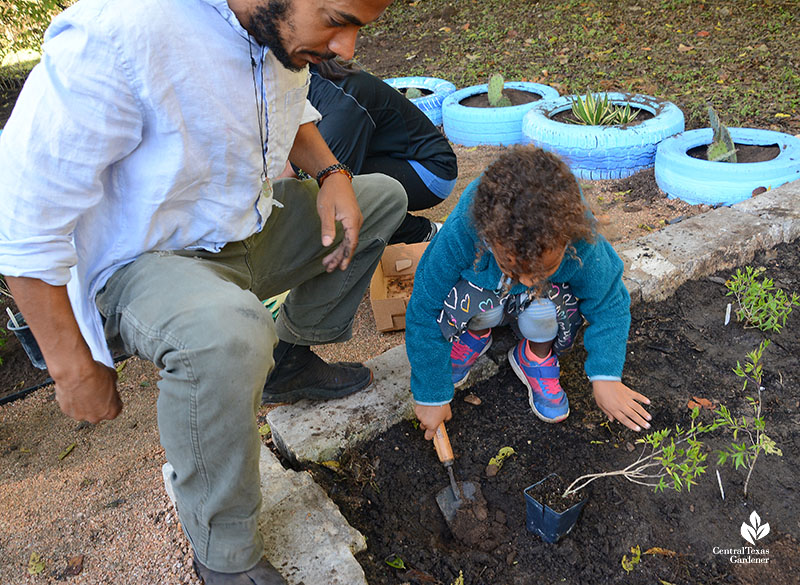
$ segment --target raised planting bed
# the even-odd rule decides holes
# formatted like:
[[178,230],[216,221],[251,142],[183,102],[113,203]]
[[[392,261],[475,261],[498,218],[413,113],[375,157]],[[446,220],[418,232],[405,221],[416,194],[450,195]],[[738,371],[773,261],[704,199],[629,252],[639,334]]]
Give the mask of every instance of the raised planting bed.
[[[527,529],[524,490],[552,472],[569,482],[586,473],[620,468],[638,456],[637,434],[605,419],[594,401],[581,367],[585,356],[580,348],[562,357],[562,383],[571,399],[571,414],[563,424],[543,424],[531,413],[524,388],[505,363],[497,376],[456,395],[448,431],[456,457],[454,469],[457,480],[477,482],[489,506],[482,537],[472,547],[454,539],[433,498],[449,481],[432,447],[409,421],[397,425],[380,437],[343,456],[337,472],[322,466],[312,470],[351,524],[367,536],[368,550],[359,557],[370,585],[398,585],[402,583],[454,583],[462,571],[465,585],[499,585],[616,583],[630,585],[719,583],[789,585],[800,571],[800,523],[796,520],[800,499],[800,393],[800,338],[800,310],[794,310],[779,335],[744,327],[735,317],[725,326],[726,306],[731,300],[723,283],[735,269],[685,284],[667,301],[634,305],[624,382],[652,399],[653,430],[690,423],[689,401],[723,404],[739,417],[753,412],[745,397],[756,390],[742,391],[742,380],[731,370],[766,338],[773,340],[762,357],[764,368],[762,406],[767,432],[784,454],[759,457],[744,498],[745,470],[726,465],[719,469],[725,500],[717,483],[715,455],[708,453],[708,471],[688,493],[660,492],[613,477],[596,480],[585,490],[589,497],[573,530],[551,545]],[[767,275],[788,292],[800,290],[800,245],[793,242],[758,255],[750,264],[765,267]],[[486,476],[487,462],[506,446],[515,450],[493,477]],[[513,339],[501,329],[489,357],[498,360]],[[743,523],[752,528],[756,511],[762,536],[752,545],[743,538]],[[729,435],[704,441],[712,449],[731,439]],[[702,408],[699,417],[703,422],[714,418],[715,412]],[[480,404],[463,400],[468,392],[480,398]],[[396,556],[405,568],[387,565]]]
[[737,151],[738,162],[709,161],[706,157],[706,149],[713,139],[713,132],[711,127],[684,132],[666,139],[659,145],[655,159],[655,178],[660,188],[672,198],[679,198],[691,204],[731,205],[791,181],[800,180],[800,138],[782,132],[750,128],[729,128],[730,133]]
[[538,100],[558,97],[558,91],[552,87],[538,83],[510,81],[504,84],[503,93],[510,101],[512,105],[505,107],[490,107],[488,100],[488,84],[466,87],[448,95],[442,103],[442,112],[443,128],[446,135],[452,142],[465,146],[486,145],[502,145],[507,146],[529,142],[522,130],[522,119]]
[[523,119],[522,132],[535,145],[559,155],[569,164],[571,169],[579,178],[592,180],[622,178],[653,166],[658,143],[667,137],[684,130],[684,115],[675,104],[655,97],[639,94],[611,92],[602,96],[607,96],[612,104],[621,107],[629,106],[640,111],[634,122],[622,125],[581,125],[572,123],[572,103],[577,97],[585,100],[586,96],[565,96],[541,101],[533,106]]

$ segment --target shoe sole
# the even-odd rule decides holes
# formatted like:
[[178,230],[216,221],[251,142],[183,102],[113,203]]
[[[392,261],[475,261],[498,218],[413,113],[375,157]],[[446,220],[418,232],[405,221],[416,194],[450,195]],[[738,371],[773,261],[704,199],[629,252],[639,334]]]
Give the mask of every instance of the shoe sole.
[[[369,370],[370,376],[364,383],[344,389],[336,390],[335,391],[318,388],[307,388],[290,391],[276,395],[266,395],[262,393],[261,405],[269,405],[292,404],[304,399],[311,400],[318,400],[323,401],[346,397],[359,391],[369,386],[372,382],[374,378],[372,371]],[[364,364],[353,364],[360,366]]]
[[454,388],[458,388],[462,387],[466,383],[475,364],[479,358],[483,356],[492,345],[492,340],[491,337],[489,341],[484,348],[480,353],[473,364],[462,379],[456,383],[454,383]]
[[551,418],[545,416],[538,411],[532,398],[533,392],[528,380],[521,367],[517,362],[514,355],[515,346],[508,351],[508,361],[517,376],[527,388],[528,392],[529,404],[534,414],[542,421],[553,424],[561,422],[567,418],[570,412],[568,407],[567,412],[562,416]]

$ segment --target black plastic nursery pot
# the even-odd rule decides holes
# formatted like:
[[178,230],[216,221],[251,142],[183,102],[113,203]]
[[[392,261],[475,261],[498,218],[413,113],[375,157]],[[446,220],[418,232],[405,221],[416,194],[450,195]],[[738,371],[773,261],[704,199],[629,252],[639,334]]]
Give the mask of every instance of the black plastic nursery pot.
[[18,312],[14,316],[16,322],[16,326],[13,320],[9,320],[7,324],[7,329],[14,332],[15,335],[20,342],[32,364],[37,368],[42,370],[46,370],[46,364],[39,347],[29,327],[26,323],[22,314]]
[[579,501],[561,512],[557,512],[548,505],[536,499],[531,493],[538,487],[559,477],[555,474],[551,474],[525,489],[523,493],[526,501],[526,526],[529,531],[539,535],[544,542],[554,543],[571,531],[576,523],[582,509],[588,498],[585,496]]

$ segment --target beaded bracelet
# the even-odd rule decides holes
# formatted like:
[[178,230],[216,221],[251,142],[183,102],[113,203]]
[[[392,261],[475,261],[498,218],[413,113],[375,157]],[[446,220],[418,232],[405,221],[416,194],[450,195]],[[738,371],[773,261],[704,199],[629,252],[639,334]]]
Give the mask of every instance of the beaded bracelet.
[[316,180],[319,186],[321,187],[325,179],[331,175],[337,173],[345,174],[352,182],[353,175],[349,168],[344,163],[336,163],[325,168],[316,174]]

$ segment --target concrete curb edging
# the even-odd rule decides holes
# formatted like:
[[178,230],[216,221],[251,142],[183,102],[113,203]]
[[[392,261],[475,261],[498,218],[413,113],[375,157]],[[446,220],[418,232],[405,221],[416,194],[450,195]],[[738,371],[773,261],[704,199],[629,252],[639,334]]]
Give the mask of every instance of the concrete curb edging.
[[295,404],[277,407],[268,413],[267,418],[275,445],[289,461],[318,462],[336,459],[347,447],[369,439],[383,432],[396,423],[413,416],[413,405],[408,384],[410,369],[404,344],[391,349],[368,361],[367,365],[373,370],[373,381],[367,389],[345,398],[323,402],[302,401]]
[[338,585],[368,585],[364,573],[354,554],[366,550],[366,541],[363,535],[349,525],[336,506],[308,473],[286,470],[270,450],[262,445],[260,460],[260,469],[263,501],[260,516],[260,526],[267,558],[292,585],[313,585],[317,584]]
[[658,301],[669,297],[681,285],[689,280],[749,262],[758,251],[771,248],[781,243],[793,241],[800,235],[800,182],[794,182],[732,206],[715,209],[662,229],[649,235],[616,246],[616,250],[625,263],[624,281],[634,303],[640,301]]

